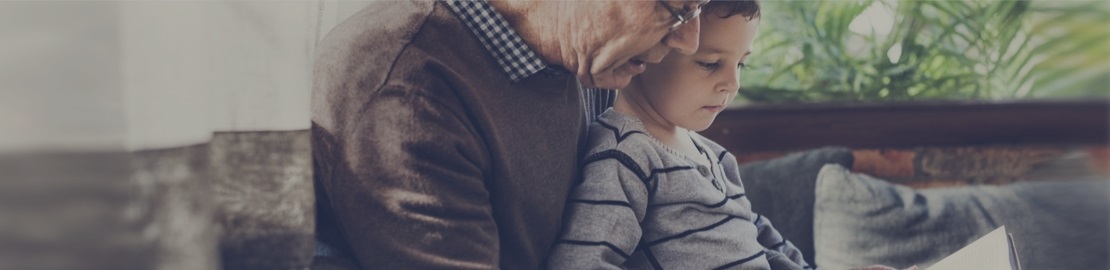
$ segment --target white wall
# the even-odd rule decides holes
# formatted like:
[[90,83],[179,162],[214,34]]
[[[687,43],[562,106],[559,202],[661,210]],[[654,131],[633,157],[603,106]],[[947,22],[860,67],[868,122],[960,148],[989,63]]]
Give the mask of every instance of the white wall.
[[209,38],[204,26],[209,19],[204,14],[216,3],[208,2],[120,2],[119,12],[123,57],[123,86],[125,95],[128,130],[127,147],[133,150],[174,147],[206,142],[211,138],[212,126],[209,120],[215,115],[212,103],[214,73],[222,71],[223,67],[213,65],[208,42],[218,42]]
[[321,2],[298,1],[292,2],[260,2],[233,1],[225,2],[121,2],[121,26],[123,30],[125,89],[127,94],[129,135],[128,144],[130,149],[158,148],[206,142],[213,131],[297,130],[309,128],[308,100],[311,88],[311,61],[321,17]]
[[123,110],[121,58],[117,5],[112,2],[32,2],[0,1],[0,96],[0,153],[51,150],[98,150],[122,148],[126,131]]
[[[311,157],[308,137],[312,58],[316,42],[350,11],[344,8],[364,4],[330,1],[113,1],[24,2],[0,1],[0,180],[0,197],[14,203],[0,204],[0,220],[10,221],[0,233],[0,249],[16,251],[0,254],[0,269],[218,269],[221,263],[233,265],[270,262],[247,256],[279,255],[274,267],[302,263],[305,250],[311,250],[312,219]],[[213,138],[213,131],[285,131],[297,132],[268,134],[230,134]],[[288,243],[276,249],[259,243]],[[219,227],[234,219],[233,227]],[[257,252],[258,248],[275,250],[269,253]],[[146,152],[125,152],[129,150],[162,150]],[[206,146],[182,147],[211,142]]]
[[364,1],[236,1],[0,2],[0,56],[0,98],[0,152],[49,149],[60,150],[140,150],[183,146],[207,142],[212,132],[233,131],[299,130],[309,128],[309,102],[312,60],[316,42],[338,23],[369,3]]

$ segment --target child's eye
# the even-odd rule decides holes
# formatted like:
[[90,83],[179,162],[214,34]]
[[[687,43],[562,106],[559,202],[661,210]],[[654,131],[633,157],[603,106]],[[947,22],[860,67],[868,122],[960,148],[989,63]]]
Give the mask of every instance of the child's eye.
[[698,64],[700,66],[704,69],[712,71],[712,70],[716,70],[720,66],[719,62],[708,63],[699,61]]
[[749,68],[749,66],[747,64],[743,63],[739,63],[738,66],[738,70],[745,70]]

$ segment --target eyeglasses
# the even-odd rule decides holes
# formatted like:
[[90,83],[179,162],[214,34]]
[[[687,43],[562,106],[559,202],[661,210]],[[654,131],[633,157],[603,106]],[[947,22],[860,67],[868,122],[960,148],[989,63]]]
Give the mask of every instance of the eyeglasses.
[[657,2],[673,15],[675,21],[669,28],[670,32],[674,30],[686,23],[696,18],[701,12],[704,5],[710,1],[708,0],[700,0],[696,1],[696,4],[692,10],[689,5],[683,5],[682,10],[677,10],[662,0],[657,0]]

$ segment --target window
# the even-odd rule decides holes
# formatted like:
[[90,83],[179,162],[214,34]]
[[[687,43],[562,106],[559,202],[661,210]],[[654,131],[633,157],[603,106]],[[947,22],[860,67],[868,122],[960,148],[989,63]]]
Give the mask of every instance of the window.
[[1110,97],[1110,34],[1105,27],[1110,24],[1110,6],[1102,1],[944,1],[837,0],[833,1],[762,1],[762,26],[749,64],[753,68],[741,72],[742,85],[737,104],[836,101],[969,100],[1048,99],[1085,99]]

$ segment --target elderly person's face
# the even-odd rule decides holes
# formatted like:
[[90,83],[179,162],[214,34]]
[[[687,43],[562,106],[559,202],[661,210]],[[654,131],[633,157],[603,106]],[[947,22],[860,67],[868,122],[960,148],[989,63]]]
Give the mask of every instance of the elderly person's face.
[[577,59],[567,59],[574,62],[578,78],[588,87],[603,88],[621,88],[627,85],[633,77],[643,72],[647,63],[659,63],[672,48],[683,54],[691,54],[697,50],[700,22],[695,17],[700,9],[708,0],[668,0],[664,1],[646,0],[619,1],[615,0],[593,0],[587,3],[579,2],[573,5],[576,23],[574,28],[579,34],[563,44],[570,47]]

